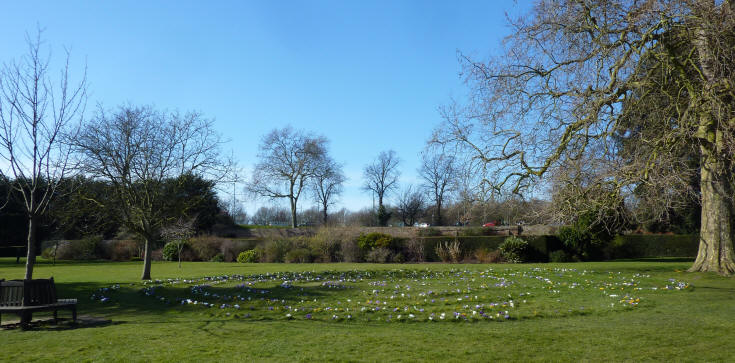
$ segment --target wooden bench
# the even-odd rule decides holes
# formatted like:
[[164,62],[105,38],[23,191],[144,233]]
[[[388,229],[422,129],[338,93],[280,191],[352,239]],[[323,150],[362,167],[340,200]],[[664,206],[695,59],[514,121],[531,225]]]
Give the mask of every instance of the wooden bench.
[[25,329],[32,319],[32,313],[42,311],[53,311],[54,322],[58,324],[58,310],[64,309],[71,310],[73,321],[76,321],[76,299],[57,299],[56,290],[53,278],[48,279],[18,280],[0,281],[0,325],[2,322],[1,317],[2,312],[8,312],[17,314],[21,320],[21,327]]

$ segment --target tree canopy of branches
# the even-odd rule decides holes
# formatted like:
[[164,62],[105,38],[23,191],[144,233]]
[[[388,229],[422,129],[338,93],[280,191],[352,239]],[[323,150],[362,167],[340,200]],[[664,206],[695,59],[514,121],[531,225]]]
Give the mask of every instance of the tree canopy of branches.
[[410,185],[400,193],[396,210],[398,214],[405,226],[411,226],[417,222],[424,210],[425,201],[422,193],[416,190]]
[[50,214],[54,223],[54,228],[53,232],[56,236],[67,239],[78,239],[90,236],[101,236],[105,239],[112,239],[118,231],[121,224],[121,219],[115,201],[110,198],[112,194],[107,182],[103,180],[95,180],[79,175],[72,179],[63,180],[59,187],[63,191],[50,206]]
[[274,222],[279,223],[285,223],[289,218],[290,212],[284,208],[279,207],[275,206],[262,206],[254,213],[251,219],[251,223],[255,225],[268,225]]
[[75,123],[82,121],[86,99],[86,73],[78,84],[69,84],[69,54],[57,80],[53,82],[48,74],[50,56],[43,56],[41,46],[41,30],[34,39],[27,37],[28,52],[20,61],[4,64],[0,72],[0,178],[13,181],[11,188],[21,198],[28,225],[25,279],[32,279],[38,241],[36,232],[38,220],[47,213],[49,204],[55,196],[58,184],[70,171],[70,149],[64,139],[73,136]]
[[431,196],[434,208],[432,225],[443,225],[442,210],[442,205],[448,193],[454,190],[458,175],[454,156],[445,152],[437,148],[430,147],[421,154],[421,165],[418,171],[420,176],[423,181],[422,186]]
[[[447,107],[444,111],[446,131],[437,138],[442,142],[454,142],[473,152],[476,158],[490,167],[489,179],[495,187],[520,192],[539,182],[540,178],[567,162],[585,157],[594,163],[596,177],[590,180],[589,187],[606,193],[595,193],[613,201],[605,203],[615,206],[627,200],[626,191],[645,184],[661,191],[659,198],[686,193],[690,175],[699,173],[702,214],[699,252],[691,271],[713,271],[723,274],[735,273],[733,246],[733,167],[735,144],[735,21],[732,1],[696,0],[669,1],[539,0],[531,13],[514,21],[512,35],[505,41],[505,53],[484,63],[463,57],[467,80],[472,95],[467,105]],[[618,155],[619,137],[627,138],[640,148],[629,148],[624,158]],[[699,162],[693,163],[683,149],[693,150]],[[645,124],[646,138],[634,131]]]
[[314,195],[314,199],[322,206],[322,222],[325,226],[328,221],[328,207],[336,203],[336,198],[343,192],[343,185],[346,179],[342,170],[342,165],[338,163],[328,156],[324,156],[318,162],[312,181],[312,190]]
[[[397,168],[399,164],[399,159],[395,151],[391,150],[381,152],[375,160],[364,168],[363,176],[365,180],[363,188],[364,190],[373,192],[378,198],[378,214],[386,216],[386,210],[384,206],[384,199],[388,193],[398,188],[398,180],[400,173]],[[387,217],[379,218],[378,224],[383,227],[387,222],[389,215]]]
[[276,129],[265,135],[260,144],[258,156],[260,160],[253,173],[252,180],[247,187],[248,191],[257,196],[273,199],[285,198],[289,200],[291,213],[291,227],[297,227],[297,203],[308,183],[316,174],[322,162],[327,155],[327,141],[324,137],[308,135],[304,132],[295,130],[290,127],[281,129]]
[[[229,169],[229,164],[221,156],[220,147],[223,142],[221,138],[213,129],[213,122],[194,112],[184,114],[160,112],[148,106],[139,107],[123,106],[112,112],[100,110],[81,132],[76,144],[83,158],[82,166],[87,175],[108,181],[113,191],[113,195],[125,225],[129,230],[137,234],[145,241],[142,280],[151,279],[151,245],[159,240],[162,228],[182,215],[170,214],[171,202],[167,190],[172,187],[169,183],[173,179],[185,182],[184,175],[196,175],[218,181]],[[184,213],[192,200],[177,200],[179,213]],[[181,189],[177,186],[173,186],[177,190]]]

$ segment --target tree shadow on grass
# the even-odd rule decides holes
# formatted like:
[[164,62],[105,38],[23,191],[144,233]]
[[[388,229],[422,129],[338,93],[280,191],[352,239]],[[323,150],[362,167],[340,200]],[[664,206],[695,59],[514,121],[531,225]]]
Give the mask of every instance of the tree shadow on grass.
[[609,262],[694,262],[695,258],[691,257],[651,257],[647,258],[623,259],[617,259]]
[[[105,264],[109,264],[110,260],[56,260],[56,261],[45,259],[38,257],[34,265],[35,266],[84,266]],[[16,257],[0,257],[0,267],[24,267],[26,263],[26,259],[23,255],[16,264]]]
[[19,319],[15,319],[16,321],[8,324],[4,323],[0,328],[0,330],[14,330],[37,331],[60,331],[103,327],[122,324],[122,322],[113,322],[112,320],[93,317],[91,316],[84,316],[76,318],[78,319],[75,323],[71,318],[59,318],[57,323],[52,319],[36,319],[30,322],[26,328],[27,329],[22,329]]
[[[228,286],[214,285],[206,287],[207,296],[192,293],[191,284],[172,285],[168,284],[158,287],[154,287],[151,295],[146,295],[144,289],[159,285],[143,285],[139,283],[120,283],[75,282],[67,283],[56,281],[58,298],[74,298],[78,300],[77,310],[80,316],[97,322],[80,320],[84,323],[75,326],[71,323],[55,328],[40,325],[39,330],[62,330],[75,328],[124,324],[183,323],[202,323],[200,329],[214,334],[212,324],[223,323],[234,320],[251,321],[268,321],[273,319],[265,318],[251,318],[249,314],[263,309],[264,302],[276,300],[294,304],[303,299],[321,299],[336,294],[340,294],[339,290],[325,288],[320,286],[310,286],[285,288],[274,282],[253,287],[249,293],[247,288],[238,288],[232,285],[238,282],[233,280]],[[231,305],[238,304],[243,306],[240,310],[225,310],[232,313],[232,318],[218,320],[215,315],[222,314],[219,306],[224,303]],[[180,300],[200,300],[198,305],[182,304]],[[235,299],[234,296],[250,296],[252,300]],[[205,300],[211,307],[201,306]],[[264,295],[260,291],[268,291]],[[105,302],[101,301],[104,296]]]

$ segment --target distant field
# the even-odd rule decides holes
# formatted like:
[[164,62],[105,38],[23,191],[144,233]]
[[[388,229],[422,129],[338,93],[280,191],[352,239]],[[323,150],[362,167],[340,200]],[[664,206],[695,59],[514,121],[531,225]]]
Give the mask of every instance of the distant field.
[[[188,361],[197,360],[242,361],[254,360],[309,361],[337,360],[376,361],[601,360],[605,361],[672,360],[723,361],[733,357],[735,279],[708,274],[683,273],[690,261],[670,259],[664,260],[589,263],[501,265],[400,264],[251,264],[188,262],[180,270],[175,263],[154,263],[152,271],[158,281],[145,284],[138,280],[141,262],[39,263],[34,277],[55,277],[61,297],[80,298],[80,322],[79,326],[38,324],[30,331],[0,330],[4,360],[91,360]],[[14,264],[15,259],[1,258],[0,279],[22,278],[23,266]],[[3,315],[3,325],[16,321],[14,316]],[[49,315],[37,314],[38,319],[47,319]]]

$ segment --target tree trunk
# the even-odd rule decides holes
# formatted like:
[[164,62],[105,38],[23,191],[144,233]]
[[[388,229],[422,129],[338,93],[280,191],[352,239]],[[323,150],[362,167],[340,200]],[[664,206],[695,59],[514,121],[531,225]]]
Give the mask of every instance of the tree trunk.
[[710,271],[725,275],[729,275],[735,272],[735,256],[733,252],[733,191],[731,183],[731,157],[726,150],[724,132],[718,124],[719,104],[728,102],[719,99],[716,90],[720,75],[716,71],[717,58],[713,52],[708,33],[712,28],[708,21],[716,12],[715,2],[711,0],[698,0],[697,5],[699,24],[692,42],[696,48],[704,81],[702,96],[703,101],[699,123],[698,136],[700,140],[701,196],[702,211],[699,249],[697,257],[689,271]]
[[442,202],[440,198],[437,198],[437,202],[435,206],[436,211],[435,212],[435,218],[433,222],[435,226],[441,226],[442,224],[442,216],[441,214]]
[[735,274],[735,256],[733,252],[733,213],[732,188],[724,160],[718,160],[716,153],[706,146],[702,144],[701,149],[701,207],[702,205],[700,240],[697,258],[689,271],[714,272],[725,275]]
[[142,280],[151,280],[151,257],[150,238],[146,237],[144,245],[144,263],[143,267]]
[[292,198],[290,198],[291,215],[291,219],[292,223],[291,224],[292,228],[297,228],[297,203],[296,199]]
[[328,217],[328,213],[327,208],[328,208],[327,203],[323,203],[323,225],[326,226],[327,224]]
[[37,230],[37,217],[31,216],[28,221],[27,249],[27,254],[25,275],[24,279],[28,280],[32,279],[35,262],[36,258]]

